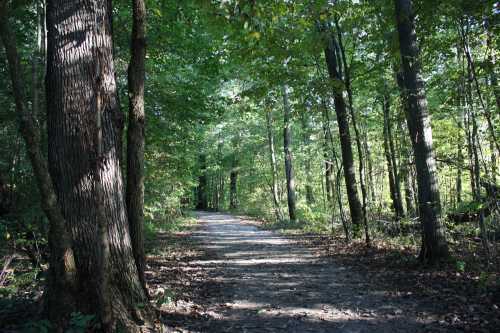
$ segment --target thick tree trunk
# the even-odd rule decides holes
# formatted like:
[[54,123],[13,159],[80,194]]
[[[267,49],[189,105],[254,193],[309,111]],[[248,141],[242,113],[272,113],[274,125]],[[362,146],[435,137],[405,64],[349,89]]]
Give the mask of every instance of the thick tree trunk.
[[146,52],[145,37],[145,27],[146,9],[144,0],[133,0],[133,17],[131,49],[131,58],[128,71],[129,110],[127,136],[127,183],[126,196],[130,233],[134,255],[141,283],[146,287],[146,283],[144,275],[145,265],[144,238],[143,236],[144,230],[144,176],[145,122],[144,97],[145,71],[145,56]]
[[19,121],[20,131],[25,142],[27,151],[42,200],[42,207],[49,221],[49,246],[50,250],[49,271],[49,276],[46,294],[47,316],[58,328],[66,325],[71,312],[76,306],[77,299],[73,292],[76,287],[76,270],[72,245],[71,237],[66,224],[65,218],[62,213],[48,168],[46,158],[43,154],[41,143],[41,134],[34,115],[29,112],[25,103],[25,88],[22,78],[23,72],[17,50],[15,38],[6,19],[8,11],[6,1],[2,0],[0,4],[0,38],[5,48],[12,85],[16,111]]
[[281,210],[277,183],[278,179],[278,175],[276,157],[274,140],[274,136],[272,128],[272,121],[271,110],[266,110],[266,123],[268,143],[270,164],[272,176],[272,180],[271,189],[276,218],[280,221],[283,220],[283,214]]
[[422,228],[422,244],[420,258],[425,261],[434,262],[448,256],[448,246],[446,241],[442,224],[440,220],[440,199],[434,154],[432,144],[432,133],[424,88],[424,83],[420,73],[419,54],[416,37],[412,0],[395,0],[396,18],[404,80],[404,84],[407,91],[408,101],[408,106],[406,114],[410,136],[414,152],[417,174],[419,211]]
[[324,51],[329,75],[335,87],[334,92],[334,101],[339,131],[340,139],[345,182],[347,191],[348,200],[353,226],[353,232],[355,237],[359,236],[361,227],[363,223],[363,213],[361,203],[358,196],[353,153],[352,149],[350,132],[349,128],[348,113],[343,95],[344,85],[339,71],[338,56],[333,35],[328,34],[327,41],[328,41]]
[[[137,306],[149,303],[140,280],[134,258],[130,236],[118,153],[119,147],[115,120],[118,109],[112,50],[111,21],[111,8],[108,1],[50,0],[47,7],[48,45],[47,102],[50,171],[67,225],[72,234],[77,274],[77,284],[74,294],[78,301],[75,308],[68,311],[102,315],[103,295],[112,308],[113,321],[129,331],[136,331],[143,320],[149,320],[149,313],[139,311]],[[107,291],[101,288],[99,274],[104,249],[98,244],[109,243],[109,255],[106,274],[108,286]],[[99,235],[100,224],[105,226],[104,240]],[[96,140],[100,126],[102,133],[101,141]]]
[[[415,204],[418,200],[416,197],[414,189],[413,168],[413,164],[410,162],[412,157],[408,134],[406,134],[401,138],[402,144],[401,154],[402,158],[400,165],[401,169],[400,173],[400,179],[404,181],[404,186],[406,210],[408,215],[413,216],[416,214]],[[408,114],[408,99],[405,88],[403,74],[401,71],[396,70],[396,79],[398,87],[400,91],[401,106],[404,114]],[[401,129],[403,126],[403,121],[400,121]],[[403,130],[399,131],[403,134]]]
[[291,128],[290,130],[291,122],[290,120],[291,116],[291,111],[288,99],[288,87],[285,85],[283,85],[282,90],[283,99],[284,121],[284,127],[283,131],[284,143],[285,170],[287,186],[287,199],[289,215],[289,219],[292,221],[296,221],[296,200],[295,189],[294,172],[292,163],[291,140]]

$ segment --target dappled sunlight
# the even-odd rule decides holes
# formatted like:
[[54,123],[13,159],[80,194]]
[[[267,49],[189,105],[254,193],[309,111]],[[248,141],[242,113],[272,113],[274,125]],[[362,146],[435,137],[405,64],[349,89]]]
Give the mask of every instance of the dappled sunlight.
[[203,226],[191,234],[193,238],[202,243],[203,247],[213,254],[206,258],[197,258],[188,264],[197,267],[202,267],[211,277],[212,288],[216,287],[214,294],[208,297],[208,306],[204,313],[209,319],[211,331],[242,331],[261,332],[267,330],[289,332],[329,332],[333,330],[341,332],[417,332],[423,329],[427,316],[421,315],[415,302],[389,290],[381,290],[369,285],[365,277],[336,264],[327,258],[319,257],[290,239],[285,239],[272,232],[261,230],[254,226],[241,223],[239,219],[223,214],[197,212]]

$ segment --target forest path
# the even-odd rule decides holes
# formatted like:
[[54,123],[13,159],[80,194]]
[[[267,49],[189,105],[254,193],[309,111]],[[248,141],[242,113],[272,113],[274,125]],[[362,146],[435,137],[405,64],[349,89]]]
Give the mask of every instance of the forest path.
[[427,317],[424,306],[408,295],[396,296],[384,290],[378,290],[366,278],[348,268],[337,265],[331,259],[315,256],[312,251],[272,232],[259,229],[252,225],[246,224],[239,218],[228,214],[198,212],[196,216],[201,225],[192,235],[211,256],[189,262],[189,266],[207,271],[210,286],[204,294],[203,306],[211,316],[203,322],[186,320],[181,331],[186,332],[379,332],[426,332],[434,330],[419,318]]

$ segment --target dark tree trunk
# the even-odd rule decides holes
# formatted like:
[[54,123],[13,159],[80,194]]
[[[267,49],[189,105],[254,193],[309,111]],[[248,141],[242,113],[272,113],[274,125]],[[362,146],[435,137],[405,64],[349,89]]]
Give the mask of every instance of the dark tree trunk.
[[208,207],[207,183],[206,164],[206,156],[202,152],[199,156],[199,171],[200,173],[198,177],[197,197],[197,202],[196,209],[201,210],[206,210]]
[[335,87],[334,92],[334,101],[339,131],[340,139],[345,182],[347,191],[348,200],[353,226],[354,237],[358,237],[360,233],[360,229],[363,223],[363,213],[361,203],[358,196],[353,153],[352,149],[350,132],[349,128],[348,113],[343,95],[344,85],[339,69],[338,57],[337,50],[335,46],[336,42],[333,36],[325,30],[324,32],[328,34],[326,47],[324,51],[328,70],[330,78]]
[[239,169],[238,161],[235,153],[234,152],[233,156],[230,174],[230,209],[236,209],[238,206],[237,188],[238,174],[238,167]]
[[[335,211],[335,200],[336,198],[339,209],[339,213],[344,229],[346,240],[349,242],[351,238],[349,231],[348,221],[347,220],[344,213],[341,185],[341,176],[342,168],[339,164],[338,154],[337,154],[330,126],[330,112],[324,100],[322,100],[321,107],[322,107],[323,127],[325,143],[324,145],[325,149],[324,154],[325,158],[326,178],[326,182],[330,188],[331,192],[331,202],[328,204],[332,206],[332,220],[334,219]],[[335,172],[335,183],[332,179]]]
[[271,110],[266,110],[266,123],[268,142],[269,154],[270,162],[272,177],[272,181],[271,188],[275,213],[277,220],[283,220],[283,214],[281,210],[277,183],[278,179],[278,175],[276,157],[274,140],[274,136],[272,128],[272,121]]
[[309,112],[303,113],[301,119],[302,125],[303,143],[306,157],[305,165],[306,183],[305,187],[306,191],[306,201],[309,206],[313,205],[315,201],[313,190],[313,183],[311,167],[311,157],[312,155],[311,148],[310,129],[308,116]]
[[395,0],[396,18],[404,80],[404,85],[408,95],[407,121],[414,153],[417,175],[418,191],[419,213],[422,226],[422,244],[420,258],[425,261],[434,262],[448,256],[448,246],[446,241],[442,224],[440,220],[440,199],[436,169],[436,165],[432,145],[432,134],[427,106],[427,102],[424,89],[424,83],[420,73],[419,52],[416,36],[412,0]]
[[356,119],[356,115],[353,104],[353,95],[351,83],[350,70],[349,64],[348,64],[342,39],[342,34],[337,18],[335,22],[338,38],[338,43],[340,51],[341,59],[344,69],[344,82],[348,97],[348,103],[351,120],[355,133],[355,138],[358,155],[358,173],[362,197],[362,216],[365,235],[365,243],[369,246],[371,242],[368,228],[367,211],[368,197],[365,180],[365,164],[361,140],[361,136],[359,130]]
[[291,112],[289,103],[288,98],[288,88],[285,84],[282,88],[283,101],[284,119],[284,127],[283,131],[284,143],[285,170],[287,186],[287,199],[288,205],[289,217],[291,221],[296,221],[296,198],[295,191],[294,172],[292,163],[291,140],[291,128],[290,130],[291,122],[290,120],[291,116]]
[[143,234],[144,224],[144,177],[145,121],[144,98],[145,70],[145,56],[146,52],[145,37],[145,23],[146,9],[144,0],[133,0],[133,19],[131,49],[131,58],[128,71],[129,110],[127,136],[127,188],[126,196],[130,233],[134,255],[141,283],[146,287],[145,276],[144,278],[145,263],[144,240]]
[[[67,225],[72,232],[73,244],[77,273],[77,283],[74,294],[78,301],[76,308],[65,310],[103,316],[103,298],[111,306],[113,321],[131,331],[136,331],[138,323],[152,318],[141,317],[149,311],[138,311],[138,304],[148,304],[148,300],[140,280],[134,258],[130,235],[119,160],[119,147],[115,120],[118,109],[112,50],[110,2],[103,0],[98,1],[50,0],[47,7],[48,44],[47,71],[47,104],[50,171]],[[102,267],[103,243],[109,244],[109,256],[105,271],[108,288],[103,290],[99,271]],[[104,240],[99,234],[102,224],[105,228]],[[100,127],[102,132],[101,140],[96,140]],[[114,330],[111,322],[107,330]]]
[[8,11],[5,0],[0,2],[0,38],[5,48],[12,85],[16,111],[19,121],[20,131],[25,142],[27,151],[42,200],[42,207],[49,221],[49,246],[50,250],[49,271],[49,276],[46,294],[47,314],[49,318],[58,328],[67,324],[71,311],[76,308],[77,299],[73,292],[76,287],[76,270],[70,233],[67,228],[65,217],[63,216],[48,168],[46,158],[42,153],[41,134],[34,115],[29,112],[25,103],[25,88],[22,78],[23,72],[18,54],[14,35],[7,20]]
[[391,196],[393,203],[393,208],[397,219],[404,217],[404,212],[401,194],[401,189],[398,170],[397,169],[394,145],[392,137],[392,129],[390,115],[390,101],[388,96],[384,93],[383,100],[384,128],[384,147],[389,175],[389,181]]

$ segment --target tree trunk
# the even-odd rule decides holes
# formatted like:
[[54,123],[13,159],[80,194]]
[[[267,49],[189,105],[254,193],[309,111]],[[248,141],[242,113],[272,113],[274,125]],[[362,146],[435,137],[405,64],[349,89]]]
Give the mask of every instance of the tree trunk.
[[[414,216],[416,212],[415,203],[419,200],[416,197],[414,189],[413,165],[411,161],[412,156],[411,151],[408,135],[408,134],[402,136],[401,140],[402,142],[402,150],[401,154],[402,158],[400,165],[401,169],[400,173],[400,177],[404,182],[405,201],[406,207],[406,211],[409,216]],[[396,70],[395,72],[397,84],[400,91],[401,106],[403,110],[403,114],[408,114],[408,99],[404,85],[403,72]],[[403,127],[403,121],[399,121],[400,127]],[[400,130],[401,134],[403,134],[403,130]]]
[[353,233],[355,237],[359,236],[361,226],[363,222],[363,215],[361,203],[358,196],[353,153],[352,149],[347,110],[343,94],[345,87],[339,71],[338,56],[335,44],[334,36],[325,31],[322,32],[328,33],[328,42],[325,48],[324,53],[330,78],[334,87],[334,100],[340,138],[344,175],[347,192],[348,200],[353,226]]
[[23,72],[16,45],[15,37],[7,20],[8,10],[6,0],[0,0],[0,37],[5,49],[11,79],[16,111],[19,123],[20,131],[25,142],[27,151],[33,170],[42,201],[42,208],[49,222],[49,246],[50,250],[49,275],[46,293],[47,316],[58,327],[62,327],[67,324],[71,310],[75,309],[77,300],[73,292],[76,287],[76,270],[70,233],[67,228],[65,217],[63,216],[48,168],[46,158],[43,154],[41,143],[41,134],[34,115],[29,112],[25,103],[25,86],[21,76]]
[[407,121],[414,153],[417,175],[419,211],[422,228],[422,244],[420,258],[425,261],[434,262],[448,256],[448,246],[446,241],[442,224],[440,220],[440,199],[434,154],[432,144],[432,133],[424,88],[424,83],[420,73],[419,54],[416,37],[412,0],[395,0],[396,18],[404,80],[404,85],[408,95]]
[[[102,300],[104,295],[112,308],[113,322],[108,330],[122,327],[128,331],[137,331],[139,324],[150,320],[148,306],[141,312],[138,307],[149,303],[140,280],[134,258],[130,236],[119,159],[119,146],[115,120],[118,109],[112,50],[111,19],[111,8],[108,1],[53,0],[48,2],[47,11],[48,39],[47,102],[50,171],[66,222],[72,234],[77,274],[77,284],[73,294],[78,301],[75,309],[67,309],[64,313],[68,311],[103,315]],[[98,245],[104,242],[109,243],[109,255],[106,274],[109,288],[105,291],[100,287],[99,271],[104,249]],[[100,224],[105,226],[104,241],[99,234]],[[98,136],[100,126],[102,133],[101,141],[93,139]]]
[[238,168],[239,168],[238,161],[235,153],[234,152],[232,160],[232,164],[230,174],[230,209],[236,209],[238,206],[237,190]]
[[271,188],[276,218],[280,221],[283,220],[283,214],[280,207],[280,203],[278,190],[278,186],[277,182],[278,178],[277,166],[275,149],[274,140],[274,135],[272,129],[272,121],[271,110],[266,110],[266,123],[268,142],[270,163],[272,176],[272,188]]
[[201,210],[206,210],[208,207],[207,183],[206,166],[206,157],[204,153],[200,153],[199,158],[199,171],[200,173],[198,177],[197,201],[196,209]]
[[311,158],[312,154],[311,149],[311,144],[309,128],[308,111],[302,114],[301,120],[302,124],[303,144],[305,151],[305,156],[306,160],[304,164],[306,177],[306,183],[305,187],[306,191],[306,201],[309,206],[313,205],[315,201],[313,190],[313,182],[311,168]]
[[369,246],[371,242],[368,227],[367,213],[368,195],[365,180],[365,164],[363,153],[363,149],[361,141],[361,134],[360,134],[356,119],[356,115],[353,104],[353,96],[350,73],[350,66],[348,65],[342,38],[342,32],[341,32],[338,20],[336,18],[335,22],[338,38],[338,43],[340,51],[341,59],[344,69],[344,82],[348,97],[348,104],[353,128],[355,132],[355,138],[358,155],[358,173],[362,197],[362,214],[365,237],[365,243]]
[[144,231],[144,181],[145,117],[144,103],[145,59],[146,50],[145,39],[145,27],[146,9],[144,0],[133,0],[133,17],[131,49],[131,57],[128,72],[129,109],[127,139],[127,183],[126,196],[130,233],[135,260],[141,282],[146,289],[146,283],[144,275],[145,265],[144,239],[143,235]]
[[[331,192],[331,202],[328,203],[332,208],[332,220],[334,219],[335,209],[335,198],[337,201],[340,217],[345,233],[346,241],[349,242],[351,238],[349,231],[349,225],[344,213],[341,186],[341,176],[342,168],[339,164],[338,157],[335,147],[335,145],[331,131],[330,124],[330,115],[328,107],[323,99],[321,102],[323,121],[323,127],[325,143],[325,150],[324,154],[325,158],[326,176],[326,182],[330,188]],[[333,175],[336,171],[335,182],[333,180]],[[328,151],[328,147],[330,144],[329,153]]]
[[387,163],[389,175],[389,182],[394,211],[397,219],[404,217],[404,211],[402,202],[399,175],[397,170],[394,144],[392,138],[392,129],[390,115],[390,102],[389,97],[386,92],[383,97],[384,130],[384,147]]
[[283,99],[284,121],[284,127],[283,131],[284,143],[285,169],[286,178],[287,186],[287,199],[289,215],[289,219],[292,221],[296,221],[296,200],[295,189],[294,174],[292,162],[291,141],[291,132],[290,125],[291,112],[289,103],[288,98],[288,87],[284,84],[282,88]]

